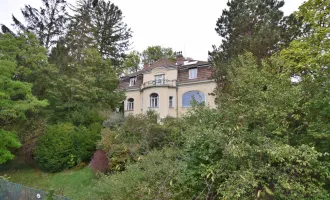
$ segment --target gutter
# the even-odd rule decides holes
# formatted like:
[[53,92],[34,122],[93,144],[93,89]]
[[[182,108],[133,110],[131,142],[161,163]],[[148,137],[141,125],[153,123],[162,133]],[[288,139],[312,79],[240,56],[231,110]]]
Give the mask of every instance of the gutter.
[[207,80],[197,81],[185,82],[181,83],[177,83],[178,86],[183,85],[197,84],[204,83],[215,82],[215,80],[213,79],[209,80]]
[[178,119],[179,112],[178,114],[179,110],[178,99],[179,99],[178,92],[178,88],[176,85],[176,116]]

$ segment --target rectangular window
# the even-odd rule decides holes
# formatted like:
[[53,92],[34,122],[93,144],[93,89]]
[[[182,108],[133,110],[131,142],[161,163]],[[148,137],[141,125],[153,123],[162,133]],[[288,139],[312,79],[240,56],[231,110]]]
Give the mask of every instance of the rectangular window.
[[164,74],[160,74],[162,75],[155,75],[155,83],[156,85],[160,85],[164,84],[165,80],[165,78]]
[[194,69],[189,69],[189,79],[196,79],[197,77],[197,68],[192,68]]
[[137,77],[132,77],[131,79],[130,77],[130,82],[129,86],[134,86],[136,83]]
[[169,96],[169,108],[173,108],[173,96]]
[[151,108],[155,108],[159,107],[159,98],[158,94],[153,93],[153,94],[150,95],[150,106]]
[[127,110],[131,111],[134,110],[134,99],[129,99],[127,102]]

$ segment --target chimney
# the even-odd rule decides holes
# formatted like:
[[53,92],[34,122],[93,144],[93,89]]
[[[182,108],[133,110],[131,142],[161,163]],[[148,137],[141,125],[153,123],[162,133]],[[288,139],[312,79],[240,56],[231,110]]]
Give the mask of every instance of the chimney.
[[176,65],[183,65],[185,59],[182,55],[182,51],[177,52],[175,53],[176,55]]
[[150,65],[148,63],[144,63],[143,67],[143,71],[144,70],[150,67]]

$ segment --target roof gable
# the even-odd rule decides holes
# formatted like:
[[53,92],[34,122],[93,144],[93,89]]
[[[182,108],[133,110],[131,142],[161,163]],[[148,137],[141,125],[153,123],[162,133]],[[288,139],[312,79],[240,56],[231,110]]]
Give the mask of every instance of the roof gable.
[[143,70],[148,70],[153,69],[159,67],[167,67],[176,66],[174,62],[173,62],[168,59],[164,58],[165,59],[160,59],[156,61],[150,65],[143,68]]

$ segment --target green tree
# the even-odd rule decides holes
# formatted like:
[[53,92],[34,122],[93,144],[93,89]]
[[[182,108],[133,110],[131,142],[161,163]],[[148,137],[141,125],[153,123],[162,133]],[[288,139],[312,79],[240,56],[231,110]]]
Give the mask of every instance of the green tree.
[[38,38],[41,44],[48,49],[55,44],[60,37],[64,35],[66,28],[67,16],[68,14],[66,10],[67,4],[66,0],[42,0],[43,5],[39,10],[29,5],[25,5],[25,6],[21,11],[27,25],[25,26],[13,16],[14,25],[19,28],[20,31],[26,31],[34,33]]
[[0,129],[0,134],[1,138],[0,145],[0,164],[4,164],[5,163],[9,160],[13,159],[14,157],[10,150],[15,149],[13,148],[18,148],[22,145],[21,144],[18,139],[16,134],[12,132],[6,131],[4,129]]
[[92,18],[95,29],[94,36],[96,39],[97,44],[97,48],[102,57],[111,59],[113,65],[117,66],[121,64],[122,60],[125,56],[125,51],[128,50],[129,44],[130,46],[129,40],[132,36],[132,32],[130,28],[128,28],[127,24],[123,22],[123,18],[122,11],[115,5],[109,1],[99,0],[97,6],[93,10],[92,14]]
[[74,15],[70,17],[70,20],[67,37],[67,42],[69,46],[71,54],[76,55],[76,59],[80,60],[84,48],[97,48],[103,59],[110,59],[113,66],[119,67],[122,63],[125,53],[129,46],[129,40],[131,37],[131,31],[123,21],[122,11],[117,6],[110,2],[100,1],[93,7],[91,0],[79,0],[73,11],[74,11]]
[[137,51],[133,51],[129,53],[126,57],[123,63],[123,68],[127,70],[128,70],[129,73],[133,73],[138,71],[140,70],[140,66],[139,66],[141,62],[140,61],[140,53]]
[[320,70],[325,66],[328,66],[329,62],[330,52],[330,43],[329,38],[330,30],[329,13],[330,15],[329,6],[330,0],[321,1],[317,0],[309,0],[299,7],[299,11],[295,12],[294,15],[297,19],[300,18],[302,19],[303,27],[308,27],[308,29],[303,35],[292,42],[288,48],[284,49],[281,53],[283,59],[287,61],[286,63],[287,67],[290,67],[293,73],[300,75],[310,75],[316,73]]
[[17,64],[17,68],[15,72],[15,79],[20,81],[27,82],[32,84],[32,94],[40,98],[45,99],[45,92],[51,77],[54,71],[54,67],[48,64],[47,51],[43,46],[42,47],[34,34],[30,33],[23,33],[16,36],[9,34],[4,34],[0,35],[0,50],[4,59],[12,61]]
[[99,138],[100,129],[100,125],[94,124],[87,128],[82,126],[77,127],[68,122],[64,124],[51,125],[47,127],[44,135],[40,137],[35,153],[38,164],[44,169],[51,172],[57,172],[69,168],[73,167],[77,164],[81,162],[85,162],[89,161],[95,150],[96,142]]
[[285,63],[283,70],[287,70],[298,78],[298,82],[302,87],[302,94],[303,98],[300,101],[300,109],[296,111],[296,116],[291,125],[295,130],[295,136],[293,140],[298,144],[314,144],[317,150],[324,153],[330,151],[328,144],[330,140],[329,127],[330,122],[329,117],[329,111],[330,107],[329,100],[329,82],[330,74],[329,70],[330,56],[330,43],[329,38],[330,30],[329,15],[330,17],[329,5],[330,1],[308,0],[294,14],[296,18],[302,18],[303,27],[308,27],[308,31],[305,31],[303,35],[292,42],[289,47],[280,52],[280,56]]
[[36,111],[40,108],[44,107],[48,104],[46,100],[41,101],[36,98],[32,93],[32,84],[25,82],[23,82],[17,79],[18,70],[23,67],[18,65],[10,54],[12,51],[7,51],[6,47],[10,46],[12,44],[5,38],[13,36],[9,34],[4,35],[0,35],[0,41],[1,45],[0,54],[0,69],[1,73],[0,78],[0,123],[0,130],[2,138],[3,138],[0,143],[0,162],[3,163],[10,159],[14,158],[13,157],[9,150],[11,148],[17,148],[21,146],[20,142],[18,140],[16,135],[10,130],[9,125],[13,124],[19,120],[26,120],[26,113],[29,111]]
[[226,86],[227,69],[231,59],[235,59],[239,55],[246,52],[250,52],[260,60],[274,54],[279,51],[282,46],[287,46],[300,32],[298,31],[300,27],[299,21],[292,17],[283,17],[283,13],[280,9],[284,6],[284,0],[233,0],[227,2],[228,8],[223,10],[221,16],[217,21],[215,30],[223,39],[221,44],[218,48],[214,46],[213,52],[210,52],[210,58],[216,71],[216,78],[219,89]]
[[77,5],[73,8],[74,15],[70,16],[70,20],[68,26],[68,31],[65,38],[65,46],[67,46],[70,54],[73,59],[79,62],[82,58],[83,50],[86,48],[96,48],[97,46],[95,39],[93,34],[95,30],[92,23],[92,13],[93,11],[90,4],[90,0],[81,0],[77,1]]
[[220,52],[222,52],[225,59],[228,59],[236,56],[246,51],[253,53],[258,58],[263,58],[273,53],[275,46],[280,39],[281,33],[281,29],[280,22],[283,16],[283,12],[279,9],[284,5],[284,1],[280,0],[273,0],[269,1],[263,0],[234,0],[227,3],[229,8],[224,10],[223,11],[221,16],[216,23],[216,32],[224,39],[220,47]]
[[111,61],[103,59],[96,49],[84,49],[82,60],[76,61],[70,58],[70,62],[66,63],[62,68],[58,70],[47,93],[47,97],[50,102],[50,108],[55,111],[54,114],[55,119],[62,121],[66,119],[65,116],[67,116],[71,113],[82,108],[98,109],[115,108],[118,106],[124,97],[122,93],[114,91],[116,90],[118,82],[118,76],[111,66]]
[[218,111],[200,107],[195,108],[187,118],[189,126],[185,134],[184,160],[186,164],[183,168],[182,178],[179,179],[184,190],[178,193],[180,198],[195,198],[208,199],[212,198],[231,199],[306,199],[314,198],[321,199],[328,199],[330,194],[323,188],[326,182],[328,170],[327,163],[318,160],[324,158],[323,154],[316,151],[313,147],[303,144],[291,145],[290,138],[292,134],[288,119],[299,106],[299,100],[301,96],[301,87],[290,82],[290,73],[279,73],[284,64],[278,56],[263,62],[260,68],[257,59],[251,53],[240,56],[231,62],[227,77],[228,87],[218,94],[219,107]]
[[175,60],[175,56],[173,51],[172,48],[167,48],[159,46],[149,46],[147,49],[142,52],[142,62],[145,64],[150,64],[160,59],[165,58],[169,59],[173,61]]

